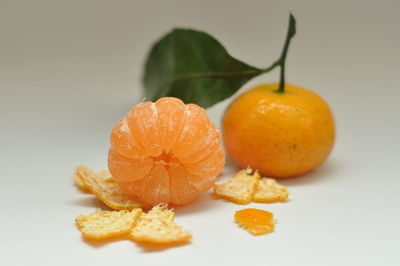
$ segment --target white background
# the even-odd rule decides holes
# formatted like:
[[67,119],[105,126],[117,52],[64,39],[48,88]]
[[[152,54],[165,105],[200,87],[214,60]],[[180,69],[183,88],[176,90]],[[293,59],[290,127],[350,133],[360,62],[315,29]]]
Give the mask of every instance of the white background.
[[[220,263],[227,265],[255,264],[260,265],[399,265],[400,237],[400,173],[400,118],[400,77],[400,1],[395,1],[188,1],[106,1],[102,0],[46,1],[0,1],[0,160],[1,166],[0,183],[0,265],[8,265],[213,265]],[[174,27],[190,27],[206,31],[217,37],[234,56],[250,64],[261,67],[267,66],[279,56],[286,30],[289,10],[297,17],[298,33],[292,43],[287,61],[287,78],[289,82],[316,91],[330,103],[337,121],[337,139],[334,151],[324,165],[308,175],[282,182],[291,189],[290,201],[283,204],[251,204],[245,207],[255,207],[273,212],[277,218],[276,232],[255,238],[233,223],[233,212],[244,207],[213,198],[208,194],[193,204],[177,210],[177,223],[191,230],[194,236],[191,244],[162,250],[148,249],[127,240],[95,244],[83,241],[74,224],[75,217],[104,207],[90,195],[80,193],[73,185],[71,177],[75,166],[83,164],[96,169],[105,169],[110,134],[113,124],[142,98],[140,78],[145,55],[154,41]],[[208,110],[214,122],[218,124],[230,99]],[[241,91],[259,83],[277,81],[278,73],[274,72],[251,80]],[[237,170],[228,160],[222,180]]]

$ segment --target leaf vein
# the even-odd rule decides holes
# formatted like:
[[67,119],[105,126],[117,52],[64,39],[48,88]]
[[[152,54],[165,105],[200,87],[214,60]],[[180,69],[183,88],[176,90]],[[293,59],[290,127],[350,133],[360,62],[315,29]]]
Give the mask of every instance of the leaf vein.
[[263,72],[263,70],[247,70],[249,71],[235,72],[212,72],[196,73],[185,75],[175,76],[171,78],[159,83],[160,84],[155,85],[155,87],[162,87],[166,85],[167,84],[173,83],[182,80],[190,79],[203,78],[219,78],[230,77],[239,76],[237,77],[244,76],[250,76],[257,75]]

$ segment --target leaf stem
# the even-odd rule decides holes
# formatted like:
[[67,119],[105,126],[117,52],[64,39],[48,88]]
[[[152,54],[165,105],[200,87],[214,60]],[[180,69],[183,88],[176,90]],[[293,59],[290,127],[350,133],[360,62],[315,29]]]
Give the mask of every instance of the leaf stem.
[[291,13],[290,13],[288,29],[286,38],[280,59],[279,58],[276,62],[280,67],[280,81],[278,90],[276,92],[280,93],[284,93],[285,83],[285,63],[288,50],[291,39],[292,39],[296,32],[296,23],[295,19]]
[[280,59],[277,60],[270,66],[264,69],[262,69],[262,73],[266,73],[272,70],[278,66],[280,66],[281,62],[280,64]]

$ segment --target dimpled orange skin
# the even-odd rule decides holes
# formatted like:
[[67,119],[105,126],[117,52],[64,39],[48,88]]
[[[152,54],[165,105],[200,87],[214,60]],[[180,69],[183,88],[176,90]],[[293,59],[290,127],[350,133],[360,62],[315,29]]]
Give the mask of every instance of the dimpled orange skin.
[[290,84],[286,84],[284,93],[277,93],[278,83],[259,85],[247,91],[232,102],[223,116],[223,134],[225,146],[232,159],[242,168],[249,167],[256,169],[264,176],[279,178],[284,178],[296,176],[306,173],[323,163],[331,152],[335,139],[335,128],[333,116],[327,103],[319,96],[313,92]]

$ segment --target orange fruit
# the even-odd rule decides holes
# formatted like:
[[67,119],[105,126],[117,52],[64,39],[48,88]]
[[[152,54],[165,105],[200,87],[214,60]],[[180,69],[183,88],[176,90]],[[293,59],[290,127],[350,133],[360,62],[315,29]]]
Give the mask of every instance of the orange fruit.
[[132,108],[128,113],[126,117],[118,122],[111,133],[111,145],[108,158],[108,166],[111,173],[116,179],[125,194],[132,196],[144,204],[153,206],[162,203],[180,205],[188,203],[196,198],[201,193],[208,190],[213,184],[223,168],[225,159],[224,151],[221,145],[221,137],[218,128],[212,124],[204,109],[194,104],[185,105],[181,100],[171,97],[166,97],[158,100],[154,103],[150,102],[143,102]]
[[247,91],[234,100],[227,109],[223,117],[223,131],[224,143],[228,153],[235,162],[242,168],[248,167],[259,171],[261,175],[278,178],[283,178],[295,176],[308,172],[324,162],[332,150],[335,138],[335,129],[333,116],[327,103],[319,95],[307,90],[287,83],[283,92],[278,91],[278,83],[257,86]]

